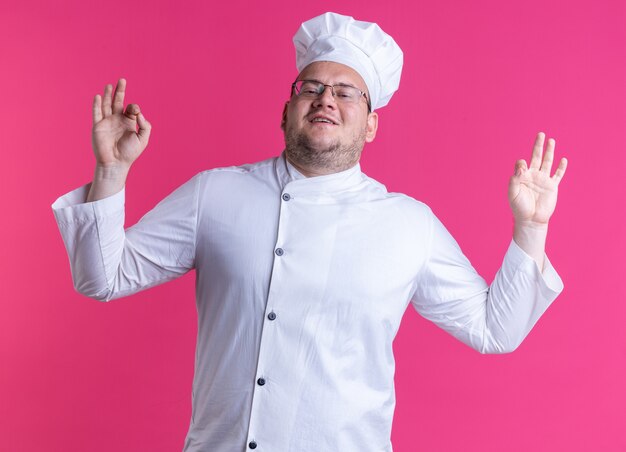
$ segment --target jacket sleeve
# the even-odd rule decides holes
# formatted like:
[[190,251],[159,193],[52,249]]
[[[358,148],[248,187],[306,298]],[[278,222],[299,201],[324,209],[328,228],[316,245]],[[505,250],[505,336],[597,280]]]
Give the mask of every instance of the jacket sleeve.
[[103,301],[125,296],[173,279],[184,274],[194,267],[196,230],[198,210],[198,175],[167,197],[133,226],[124,231],[124,190],[107,198],[86,204],[85,200],[89,189],[89,185],[81,187],[57,199],[52,206],[53,211],[69,257],[74,287],[81,294]]
[[411,301],[415,309],[423,316],[466,344],[482,353],[506,353],[516,349],[563,288],[563,283],[547,258],[543,274],[536,263],[512,240],[506,253],[502,265],[490,286],[478,275],[460,249],[456,242],[436,217],[432,214],[429,234],[430,238],[429,255],[416,283],[416,289]]

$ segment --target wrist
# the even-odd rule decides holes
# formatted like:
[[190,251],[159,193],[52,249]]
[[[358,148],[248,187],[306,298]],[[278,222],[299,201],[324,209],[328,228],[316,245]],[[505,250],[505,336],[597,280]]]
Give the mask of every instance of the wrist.
[[530,220],[522,220],[514,219],[514,230],[530,231],[539,232],[547,232],[548,228],[548,224],[546,221],[545,223],[541,222],[537,222]]
[[545,248],[548,229],[548,223],[538,223],[530,221],[516,221],[514,227],[513,238],[517,245],[537,263],[540,271],[543,271],[545,252]]
[[94,182],[110,182],[122,180],[125,182],[130,169],[130,165],[126,165],[118,163],[108,164],[103,164],[97,163],[94,174]]
[[87,198],[87,202],[93,202],[110,196],[117,193],[124,188],[126,180],[130,167],[125,165],[121,165],[117,164],[113,165],[104,165],[98,164],[95,169],[94,176]]

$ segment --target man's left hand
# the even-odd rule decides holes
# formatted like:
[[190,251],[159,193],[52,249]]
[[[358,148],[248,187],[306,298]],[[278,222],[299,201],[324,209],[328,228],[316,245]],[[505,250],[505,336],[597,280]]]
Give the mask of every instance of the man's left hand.
[[508,193],[509,202],[515,219],[516,225],[539,226],[543,225],[547,226],[549,220],[556,206],[558,186],[565,173],[567,165],[567,160],[562,158],[554,175],[550,175],[554,157],[555,139],[549,139],[544,154],[543,150],[545,138],[545,133],[539,132],[536,138],[530,162],[530,167],[528,167],[525,160],[516,161],[515,174],[510,178]]

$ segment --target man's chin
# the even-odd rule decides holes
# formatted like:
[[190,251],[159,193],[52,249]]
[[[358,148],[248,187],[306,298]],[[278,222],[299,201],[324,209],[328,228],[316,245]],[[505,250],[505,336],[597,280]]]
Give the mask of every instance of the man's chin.
[[286,144],[288,148],[295,149],[299,149],[308,153],[317,154],[322,154],[336,151],[341,148],[341,144],[339,140],[328,137],[313,137],[301,134],[296,137],[291,137],[291,139],[286,139]]
[[299,144],[307,149],[311,152],[320,153],[324,153],[333,152],[341,148],[341,144],[338,140],[325,137],[308,137],[299,141]]

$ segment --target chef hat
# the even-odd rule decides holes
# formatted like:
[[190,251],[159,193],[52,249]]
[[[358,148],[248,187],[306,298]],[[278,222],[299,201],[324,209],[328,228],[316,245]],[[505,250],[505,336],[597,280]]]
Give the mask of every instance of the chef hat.
[[365,81],[369,94],[372,110],[386,106],[394,92],[398,89],[403,61],[403,53],[394,40],[375,23],[356,21],[351,17],[328,12],[303,23],[296,33],[293,39],[296,50],[296,65],[299,72],[312,63],[318,61],[328,61],[344,64],[355,70]]

